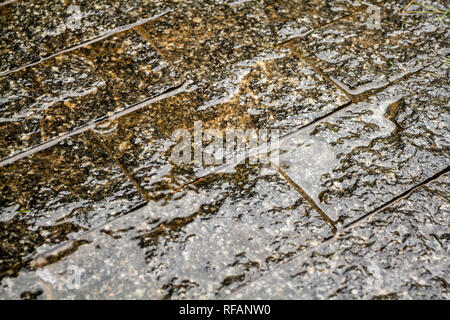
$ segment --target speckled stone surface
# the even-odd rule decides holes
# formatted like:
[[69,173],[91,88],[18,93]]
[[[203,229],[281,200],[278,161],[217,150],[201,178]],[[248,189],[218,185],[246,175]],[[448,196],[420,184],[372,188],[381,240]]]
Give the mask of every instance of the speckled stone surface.
[[[367,25],[372,21],[371,11],[363,11],[348,17],[295,41],[292,46],[313,63],[323,72],[349,93],[353,95],[358,95],[371,90],[383,87],[404,76],[420,69],[432,62],[443,59],[450,51],[448,19],[438,20],[440,16],[436,14],[404,14],[402,10],[410,1],[388,1],[380,6],[379,24]],[[410,8],[405,12],[417,12],[416,8]],[[436,6],[441,9],[446,6]]]
[[167,60],[175,64],[188,78],[198,82],[210,83],[216,81],[225,73],[230,73],[231,68],[240,62],[252,59],[260,52],[277,41],[275,31],[271,26],[269,18],[265,14],[262,7],[253,6],[251,1],[234,6],[225,5],[203,6],[188,6],[182,10],[175,11],[162,17],[139,28],[140,32],[156,46]]
[[[103,133],[99,132],[98,136],[111,151],[114,156],[148,194],[153,199],[174,191],[200,177],[203,164],[195,164],[191,153],[191,162],[184,164],[173,164],[172,153],[173,149],[178,143],[178,139],[171,136],[177,129],[185,129],[193,137],[194,121],[202,121],[205,129],[226,124],[245,127],[245,124],[251,124],[251,120],[246,116],[242,110],[235,110],[234,105],[226,104],[201,112],[196,111],[204,97],[201,89],[190,92],[184,92],[170,98],[162,100],[129,115],[117,119],[113,125],[117,126],[114,131]],[[209,143],[205,138],[205,146]]]
[[[212,95],[216,88],[200,87],[157,102],[117,120],[117,130],[99,135],[121,164],[152,197],[156,197],[179,188],[201,176],[204,167],[212,167],[204,163],[173,164],[171,157],[173,149],[179,141],[172,137],[177,129],[186,129],[193,136],[194,121],[202,121],[205,148],[209,145],[205,130],[212,129],[218,130],[222,137],[226,137],[226,128],[279,130],[279,135],[287,134],[341,106],[350,101],[344,94],[327,82],[307,65],[292,54],[289,49],[281,49],[273,52],[272,56],[265,56],[247,67],[246,74],[237,85],[238,91],[225,103],[220,103]],[[224,160],[215,164],[218,166],[223,164]]]
[[[240,286],[269,271],[279,264],[308,247],[316,245],[333,234],[332,229],[276,171],[266,164],[255,165],[238,165],[233,170],[205,178],[183,191],[150,204],[134,214],[120,219],[86,236],[94,242],[79,247],[75,253],[55,264],[49,265],[39,270],[51,288],[43,293],[54,297],[77,298],[168,298],[172,299],[193,298],[201,299],[221,297],[230,293]],[[68,274],[61,272],[71,266],[82,268],[80,289],[72,291],[67,289]]]
[[294,135],[281,143],[280,150],[273,153],[279,157],[282,170],[308,194],[334,220],[346,224],[378,207],[409,189],[447,168],[450,164],[449,141],[450,108],[449,95],[448,67],[444,66],[426,70],[364,102],[352,105],[345,109]]
[[338,236],[336,240],[310,254],[292,261],[288,264],[236,293],[230,298],[251,299],[444,299],[449,300],[450,265],[448,237],[450,233],[448,229],[450,208],[450,177],[447,175],[421,187],[408,196]]
[[313,121],[350,102],[349,98],[340,90],[335,87],[312,69],[309,65],[297,57],[288,49],[276,50],[277,57],[255,63],[252,68],[242,81],[241,89],[237,98],[240,106],[255,119],[255,127],[261,129],[274,129],[279,131],[280,135],[288,134]]
[[0,6],[0,27],[2,31],[0,38],[0,72],[4,72],[30,63],[40,61],[40,56],[36,47],[36,46],[28,42],[24,36],[17,32],[13,22],[13,17],[11,14],[11,7],[7,5],[5,6]]
[[[191,299],[242,298],[449,299],[448,224],[450,91],[448,1],[370,0],[138,0],[128,1],[16,0],[6,4],[0,1],[0,213],[0,299],[118,299]],[[191,157],[180,163],[173,158],[185,138]],[[238,135],[236,143],[229,149],[226,132],[231,129]]]
[[281,41],[286,41],[296,37],[302,36],[310,32],[314,29],[325,25],[331,22],[351,14],[366,7],[364,4],[359,1],[344,0],[326,1],[315,0],[311,1],[291,0],[263,0],[261,3],[276,28],[277,34]]
[[37,251],[42,252],[80,232],[88,230],[143,204],[145,201],[133,185],[108,156],[106,152],[96,141],[90,133],[84,133],[27,158],[19,160],[12,164],[0,168],[0,279],[6,276],[16,276],[18,272]]
[[183,79],[151,46],[134,31],[127,31],[63,55],[58,56],[39,64],[0,78],[0,133],[3,138],[0,142],[0,159],[6,158],[51,139],[126,108],[130,106],[160,94],[182,83]]
[[0,67],[0,72],[10,71],[33,62],[41,57],[46,57],[102,36],[118,31],[122,28],[127,27],[150,20],[171,11],[174,6],[171,1],[135,0],[131,1],[81,0],[74,1],[44,0],[29,1],[25,0],[19,0],[0,8],[1,17],[0,24],[2,30],[9,31],[0,35],[0,48],[8,50],[9,57],[7,61],[1,60]]

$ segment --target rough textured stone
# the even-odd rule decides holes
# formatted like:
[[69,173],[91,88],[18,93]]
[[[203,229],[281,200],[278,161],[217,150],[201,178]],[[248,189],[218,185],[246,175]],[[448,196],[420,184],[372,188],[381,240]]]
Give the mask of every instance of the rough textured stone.
[[379,207],[383,204],[448,167],[450,163],[449,144],[449,131],[450,115],[448,71],[446,66],[429,69],[373,97],[367,101],[353,105],[292,136],[281,143],[280,150],[273,154],[280,157],[280,165],[283,171],[312,197],[316,202],[332,219],[345,224]]
[[142,34],[157,47],[167,60],[175,64],[179,69],[183,71],[187,78],[199,82],[207,83],[216,82],[225,73],[230,73],[235,65],[242,61],[250,60],[266,48],[268,44],[274,44],[274,31],[270,29],[270,22],[261,8],[253,7],[248,3],[236,6],[215,6],[213,10],[208,7],[191,7],[168,14],[154,21],[139,28]]
[[375,23],[371,25],[373,12],[363,11],[348,17],[295,41],[293,46],[322,71],[350,94],[357,95],[373,89],[381,88],[406,75],[419,70],[431,62],[441,59],[449,53],[449,37],[448,18],[438,22],[439,15],[422,13],[412,14],[403,14],[401,10],[410,1],[389,1],[381,6],[379,24]]
[[450,207],[450,178],[448,174],[418,189],[408,196],[338,236],[336,240],[311,254],[293,261],[260,280],[252,283],[231,298],[256,299],[436,299],[449,299],[450,263],[449,257],[448,230]]
[[[139,0],[124,1],[14,0],[4,3],[0,0],[0,157],[0,299],[104,298],[171,299],[202,298],[427,298],[448,299],[448,192],[450,101],[449,62],[448,1],[370,0],[303,1],[299,0]],[[191,160],[180,164],[173,156],[181,141],[178,129],[187,130]],[[226,145],[228,129],[238,130],[237,145]],[[272,145],[276,132],[283,136],[280,146]],[[376,20],[378,8],[381,14],[379,27]]]
[[28,42],[26,38],[17,33],[12,20],[14,19],[11,15],[11,9],[8,5],[0,7],[0,27],[2,31],[0,38],[0,72],[4,72],[17,67],[41,60],[36,46]]
[[63,141],[53,147],[0,168],[0,278],[7,276],[16,276],[18,272],[37,251],[45,251],[55,244],[65,241],[79,233],[106,222],[146,202],[133,185],[108,156],[105,150],[97,144],[90,133],[85,133]]
[[37,65],[0,78],[0,132],[3,138],[0,144],[0,158],[8,157],[87,124],[149,98],[153,97],[181,83],[182,79],[172,67],[143,39],[133,31],[128,31],[64,55],[60,55]]
[[339,0],[335,1],[324,1],[316,0],[312,1],[290,0],[263,0],[262,4],[276,29],[278,37],[283,41],[302,36],[310,32],[315,28],[317,28],[348,15],[365,7],[358,1]]
[[[99,135],[116,158],[144,189],[148,191],[150,196],[155,197],[177,189],[201,176],[204,168],[222,165],[227,157],[242,150],[225,151],[221,161],[216,161],[212,164],[203,163],[177,164],[172,163],[172,151],[179,141],[171,137],[177,129],[187,129],[193,138],[195,121],[201,121],[204,137],[203,145],[206,149],[213,141],[208,140],[206,129],[218,129],[225,149],[227,127],[245,130],[276,129],[279,135],[287,134],[341,106],[350,101],[347,97],[317,74],[306,64],[291,54],[288,49],[281,49],[268,56],[262,55],[260,59],[247,66],[246,74],[237,85],[239,89],[226,103],[219,103],[211,94],[217,89],[200,86],[193,90],[157,102],[117,120],[117,130]],[[248,135],[238,138],[246,143],[247,151],[257,146],[251,146],[246,140]],[[268,131],[269,139],[272,132]]]
[[255,64],[247,75],[243,78],[241,88],[239,92],[239,105],[255,119],[256,127],[262,129],[276,129],[283,135],[290,133],[344,105],[350,101],[343,92],[336,88],[313,70],[308,64],[294,56],[290,50],[279,50],[277,58],[264,60]]
[[[80,246],[76,252],[55,264],[49,265],[40,270],[53,285],[51,290],[45,292],[54,297],[79,298],[211,298],[223,296],[271,269],[307,247],[318,245],[323,239],[332,236],[332,230],[295,190],[267,164],[253,165],[237,165],[234,170],[207,177],[186,189],[155,202],[135,213],[119,219],[87,236],[92,243]],[[68,290],[66,285],[69,274],[62,272],[71,266],[80,267],[81,285],[78,290]]]
[[[8,49],[9,60],[1,60],[0,71],[6,72],[51,55],[100,37],[119,31],[123,28],[138,23],[147,21],[172,10],[173,5],[166,1],[138,0],[129,1],[81,0],[74,1],[44,0],[29,1],[25,0],[19,0],[0,8],[2,14],[0,24],[2,30],[9,30],[0,36],[0,44]],[[14,40],[13,44],[7,40]]]

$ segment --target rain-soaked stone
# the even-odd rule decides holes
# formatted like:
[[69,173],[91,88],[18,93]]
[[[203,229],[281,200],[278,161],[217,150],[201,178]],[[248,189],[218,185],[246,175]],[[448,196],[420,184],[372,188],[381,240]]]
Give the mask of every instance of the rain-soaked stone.
[[[68,139],[50,148],[0,168],[0,278],[17,276],[22,267],[28,267],[27,261],[38,252],[47,250],[54,245],[66,241],[82,232],[100,225],[145,203],[143,198],[132,183],[96,141],[90,131]],[[0,284],[0,297],[4,295]]]
[[262,6],[254,6],[251,1],[232,6],[224,4],[212,6],[190,6],[163,16],[139,28],[140,32],[155,45],[167,60],[174,64],[185,73],[186,77],[197,82],[210,82],[215,80],[225,73],[230,73],[234,66],[240,62],[254,58],[257,54],[275,43],[276,35]]
[[311,122],[350,102],[349,98],[343,92],[335,87],[312,69],[309,65],[292,54],[289,49],[275,51],[279,54],[277,58],[269,59],[255,63],[249,73],[243,78],[241,88],[239,92],[239,105],[252,115],[259,129],[276,129],[283,135],[290,133]]
[[42,299],[44,291],[42,284],[46,285],[38,277],[34,271],[23,270],[16,278],[5,277],[0,280],[0,300],[31,300]]
[[318,0],[309,1],[297,0],[263,0],[262,2],[269,17],[276,29],[278,37],[283,41],[298,37],[303,36],[313,30],[313,28],[317,28],[351,14],[366,7],[357,0],[353,1],[345,0],[326,1]]
[[[246,139],[250,139],[248,130],[253,130],[260,135],[262,130],[266,130],[269,139],[275,133],[280,136],[289,133],[330,112],[344,105],[350,101],[346,96],[316,73],[305,63],[291,54],[289,49],[281,49],[262,56],[246,66],[245,75],[237,86],[237,91],[228,99],[217,101],[213,95],[218,89],[202,86],[156,102],[146,107],[118,119],[114,126],[118,129],[98,135],[111,151],[113,155],[151,197],[155,197],[177,189],[201,176],[204,172],[203,167],[221,166],[229,155],[242,150],[226,150],[226,129],[239,129],[243,131],[243,137],[237,137],[245,143],[247,152],[263,143],[261,138],[254,147]],[[192,139],[194,135],[194,123],[201,120],[203,139],[205,149],[217,140],[210,141],[207,130],[216,129],[220,135],[223,153],[222,160],[208,164],[205,160],[198,163],[173,163],[172,157],[174,149],[179,143],[178,137],[172,136],[180,129],[186,130]],[[194,158],[193,150],[190,159]]]
[[426,66],[431,62],[441,59],[450,53],[448,17],[440,20],[438,14],[416,13],[405,14],[402,10],[409,1],[389,1],[379,7],[379,12],[375,10],[365,10],[338,21],[295,41],[292,46],[347,92],[353,95],[358,95],[371,90],[381,88],[408,74],[412,73]]
[[[78,247],[74,253],[59,261],[38,270],[50,288],[44,291],[47,298],[144,298],[149,299],[211,298],[224,296],[241,286],[266,273],[306,248],[317,245],[333,234],[333,230],[322,218],[277,172],[262,161],[256,165],[242,164],[223,172],[205,178],[181,191],[155,202],[151,202],[145,207],[96,230],[82,238],[93,242]],[[73,284],[74,275],[78,275],[78,285],[76,289],[68,290]]]
[[[117,119],[112,127],[116,129],[103,133],[98,133],[99,137],[110,150],[113,156],[148,194],[153,199],[174,191],[200,177],[204,171],[203,160],[200,164],[194,163],[193,139],[194,131],[194,123],[199,120],[203,124],[200,133],[204,133],[203,128],[212,128],[223,129],[219,126],[227,125],[245,128],[252,125],[251,119],[241,110],[237,110],[233,104],[225,104],[203,111],[197,111],[198,106],[202,104],[204,96],[202,90],[198,89],[191,92],[184,92],[169,98],[158,101],[144,108]],[[178,144],[184,142],[179,140],[180,136],[175,136],[177,130],[185,130],[188,136],[184,141],[191,153],[187,161],[179,163],[174,163],[175,148]],[[209,165],[205,165],[206,168],[223,165],[223,161],[215,161]],[[208,140],[204,139],[204,146],[208,147]]]
[[135,32],[131,30],[110,37],[101,41],[65,54],[59,55],[51,59],[0,78],[0,133],[3,138],[0,143],[0,159],[6,158],[58,136],[67,133],[145,100],[156,96],[180,84],[183,80],[172,66],[158,54],[152,46]]
[[24,37],[17,33],[12,21],[13,18],[10,13],[11,8],[7,6],[0,6],[0,29],[2,30],[0,38],[0,73],[20,66],[39,61],[40,57],[37,48],[32,44],[27,41]]
[[[284,12],[281,4],[277,5],[263,1],[202,1],[193,3],[189,1],[176,10],[137,28],[141,34],[155,46],[168,61],[177,66],[186,78],[193,81],[197,85],[208,85],[210,89],[226,92],[221,94],[214,92],[215,100],[223,101],[238,90],[241,80],[248,72],[248,67],[258,61],[276,53],[271,52],[275,46],[289,38],[295,37],[299,31],[289,24],[290,19],[297,19],[297,15],[304,17],[308,16],[309,12],[318,12],[312,9],[314,5],[296,2],[296,11],[290,16],[282,17]],[[332,11],[338,16],[345,12],[350,12],[353,7],[357,8],[361,6],[356,2],[352,5],[344,1],[331,5],[327,5],[319,10],[326,16]],[[304,32],[311,30],[312,26],[306,26]],[[284,5],[289,6],[287,1]]]
[[132,1],[84,0],[70,1],[50,0],[19,0],[4,6],[0,7],[1,18],[0,23],[0,29],[8,31],[1,34],[0,41],[2,55],[7,54],[8,59],[2,59],[0,65],[0,72],[6,72],[36,61],[42,57],[46,57],[106,35],[114,33],[137,24],[149,21],[172,10],[169,1],[137,0]]
[[448,174],[419,188],[405,198],[396,202],[387,208],[339,235],[336,240],[303,257],[298,258],[245,288],[229,298],[252,299],[441,299],[448,300],[450,296],[449,290],[450,274],[449,243],[450,177]]
[[407,80],[380,93],[366,101],[352,105],[281,141],[279,150],[274,152],[274,157],[279,158],[281,169],[312,198],[327,215],[334,220],[346,224],[379,207],[383,204],[445,169],[450,165],[449,141],[450,107],[450,85],[448,79],[448,67],[438,66],[423,71]]

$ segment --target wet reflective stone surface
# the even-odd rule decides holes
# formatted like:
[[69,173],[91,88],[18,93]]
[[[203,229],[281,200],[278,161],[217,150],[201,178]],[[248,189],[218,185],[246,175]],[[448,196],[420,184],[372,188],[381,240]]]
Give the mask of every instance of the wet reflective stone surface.
[[277,59],[266,60],[255,64],[249,73],[242,79],[242,87],[239,93],[239,105],[245,108],[246,112],[252,115],[258,128],[279,130],[281,135],[285,135],[349,103],[350,99],[341,91],[325,80],[321,75],[317,73],[306,63],[297,57],[289,50],[279,50],[279,55]]
[[[201,176],[203,167],[221,166],[225,161],[224,157],[210,165],[206,164],[206,160],[201,163],[173,164],[172,154],[179,140],[172,136],[180,129],[187,130],[192,138],[194,134],[194,122],[201,121],[203,133],[203,145],[205,149],[210,145],[206,130],[215,129],[224,140],[227,128],[278,130],[279,135],[284,135],[344,105],[350,101],[344,94],[325,81],[321,76],[317,74],[306,64],[293,55],[288,49],[276,50],[273,55],[264,57],[247,67],[246,74],[238,84],[239,90],[225,103],[216,100],[212,95],[216,88],[199,86],[195,89],[154,103],[138,111],[117,120],[117,130],[99,135],[121,164],[152,197],[156,197],[179,188]],[[164,120],[160,118],[161,113],[166,115]]]
[[102,224],[145,203],[142,197],[134,186],[108,156],[106,152],[96,141],[91,133],[84,133],[36,154],[0,168],[1,181],[0,186],[0,278],[7,276],[16,276],[20,270],[37,251],[44,252],[56,244],[64,242],[82,232]]
[[[54,297],[87,298],[168,298],[172,299],[193,298],[201,299],[219,297],[226,295],[302,251],[311,245],[316,245],[333,234],[333,230],[281,176],[267,164],[250,165],[241,164],[224,173],[209,176],[182,191],[152,203],[145,208],[99,229],[84,237],[94,242],[79,247],[76,252],[59,262],[40,269],[38,275],[51,286],[45,293]],[[82,289],[76,292],[69,291],[66,285],[70,275],[60,272],[72,266],[80,267]]]
[[[281,169],[309,195],[334,220],[345,224],[349,223],[438,173],[447,168],[450,163],[448,127],[450,122],[448,70],[441,76],[430,68],[412,77],[401,84],[390,88],[364,102],[353,105],[306,129],[296,133],[281,143],[280,150],[274,152],[274,156],[279,157]],[[445,72],[438,67],[436,72]]]
[[0,120],[0,132],[2,136],[0,157],[5,158],[88,124],[162,93],[180,84],[183,80],[174,68],[169,65],[151,46],[134,31],[127,31],[90,45],[3,77],[0,80]]
[[295,0],[174,0],[92,1],[20,0],[0,2],[0,234],[0,299],[196,299],[241,298],[449,299],[448,222],[450,109],[448,1],[370,0],[307,1]]
[[[383,87],[404,76],[420,69],[432,62],[439,60],[449,54],[449,35],[448,20],[439,21],[439,14],[412,14],[407,12],[419,12],[417,8],[411,7],[405,11],[403,10],[409,1],[389,1],[373,11],[371,16],[367,10],[355,14],[319,30],[303,38],[294,41],[293,46],[335,82],[349,93],[353,95],[358,95],[367,91]],[[446,8],[437,3],[437,8]]]
[[[2,33],[0,40],[2,51],[9,54],[7,61],[1,59],[0,72],[11,71],[40,59],[60,52],[91,40],[113,33],[137,23],[142,23],[170,11],[167,1],[136,0],[131,1],[107,1],[103,0],[87,1],[83,0],[79,1],[37,0],[36,1],[18,0],[1,7],[1,29],[6,29],[7,33]],[[18,47],[20,51],[15,51]]]
[[336,240],[322,247],[313,253],[293,261],[244,289],[232,298],[249,299],[449,299],[449,275],[448,270],[450,262],[448,253],[449,191],[449,174],[419,188],[411,194],[338,236]]
[[264,0],[263,3],[266,11],[276,27],[277,35],[284,41],[305,35],[314,29],[320,27],[365,8],[365,5],[359,1],[352,1],[340,0],[331,2],[329,1],[309,1],[287,0],[277,1],[279,0]]
[[256,6],[250,1],[233,6],[226,5],[202,6],[188,6],[182,10],[176,11],[141,27],[142,34],[154,44],[162,53],[165,58],[172,62],[186,74],[187,78],[200,82],[206,82],[210,83],[229,71],[235,64],[254,58],[257,54],[276,42],[276,33],[262,7]]

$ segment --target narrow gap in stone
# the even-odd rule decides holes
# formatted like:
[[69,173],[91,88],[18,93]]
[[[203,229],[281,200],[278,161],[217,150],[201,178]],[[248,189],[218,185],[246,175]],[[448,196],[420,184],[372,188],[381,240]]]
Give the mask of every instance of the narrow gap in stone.
[[275,46],[275,48],[282,47],[288,44],[289,43],[294,41],[298,39],[306,37],[315,32],[331,25],[337,23],[361,12],[364,10],[367,10],[367,4],[362,3],[360,2],[362,6],[362,7],[346,15],[326,23],[320,26],[313,28],[309,31],[303,34],[283,41],[279,43]]
[[0,167],[5,166],[16,161],[32,155],[38,152],[53,146],[62,141],[73,136],[95,128],[100,123],[107,121],[112,121],[120,117],[148,106],[153,103],[173,96],[185,91],[187,84],[185,80],[184,82],[177,86],[169,89],[161,94],[155,97],[147,99],[109,116],[101,117],[88,124],[82,126],[72,131],[46,141],[40,144],[18,153],[10,157],[8,157],[0,161]]
[[303,189],[299,186],[286,174],[277,166],[271,161],[271,164],[286,181],[302,196],[303,196],[308,203],[317,211],[328,224],[330,224],[333,229],[333,233],[334,233],[338,232],[336,222],[329,217],[314,201]]
[[149,195],[142,188],[132,176],[121,163],[114,155],[111,151],[109,147],[102,141],[101,137],[99,137],[97,133],[92,130],[90,130],[96,141],[99,145],[101,147],[106,151],[111,159],[121,170],[132,183],[141,195],[146,201],[148,203],[150,200]]
[[450,171],[450,167],[447,168],[440,172],[425,180],[419,184],[405,191],[391,200],[363,216],[347,224],[342,228],[345,230],[350,229],[358,225],[362,222],[365,221],[372,216],[382,211],[387,208],[394,203],[398,201],[406,199],[409,196],[416,190],[437,179],[444,175]]
[[292,51],[295,56],[309,65],[314,71],[320,75],[338,89],[342,92],[350,99],[354,102],[354,96],[349,93],[341,87],[335,82],[327,75],[314,64],[310,59],[305,57],[305,55],[301,53],[298,49],[293,46],[293,40],[289,40],[291,41],[286,42],[286,46]]
[[[163,59],[169,63],[172,67],[173,68],[178,71],[182,71],[183,70],[179,70],[173,63],[159,48],[152,40],[147,34],[147,31],[146,33],[144,29],[143,31],[142,25],[140,25],[135,27],[132,29],[136,32],[152,46]],[[181,74],[184,74],[184,72],[181,72]]]
[[367,10],[368,6],[367,4],[360,2],[361,3],[361,7],[350,13],[337,19],[333,20],[322,25],[317,28],[314,29],[314,31],[323,29],[333,24],[340,22],[341,20],[345,20],[352,16]]
[[129,30],[157,19],[171,12],[172,11],[167,11],[155,16],[139,21],[135,23],[119,27],[109,31],[104,34],[76,45],[69,47],[58,52],[47,55],[41,56],[40,60],[6,71],[0,72],[0,77],[31,67],[48,60],[52,58],[61,54],[67,53],[86,46],[100,41],[113,36],[122,32]]
[[341,91],[354,103],[358,103],[364,101],[373,96],[402,81],[406,80],[410,77],[422,71],[437,61],[432,61],[418,69],[412,72],[405,74],[401,77],[379,88],[371,89],[359,94],[355,95],[350,93],[334,81],[319,68],[308,58],[293,45],[293,41],[296,39],[290,39],[289,41],[285,42],[285,46],[292,50],[295,56],[307,63],[312,69],[337,88]]
[[339,233],[335,233],[330,238],[324,239],[321,243],[316,246],[308,248],[301,252],[296,255],[291,256],[287,261],[281,262],[275,267],[271,270],[266,273],[261,275],[250,282],[242,285],[237,288],[224,298],[226,300],[233,300],[233,296],[234,296],[245,288],[249,286],[254,283],[255,283],[268,276],[279,269],[293,262],[294,261],[305,257],[334,241],[336,240]]
[[315,247],[310,248],[305,251],[293,256],[290,260],[281,263],[276,267],[268,272],[255,279],[251,282],[247,283],[238,288],[225,298],[232,299],[233,296],[243,289],[269,275],[285,265],[287,265],[295,260],[303,258],[307,256],[313,252],[335,241],[343,232],[348,230],[357,224],[362,222],[366,220],[369,216],[373,215],[386,208],[393,203],[410,195],[414,191],[419,188],[431,182],[444,175],[450,171],[450,167],[449,167],[411,189],[405,192],[394,199],[388,202],[381,207],[364,216],[353,222],[347,225],[341,230],[335,233],[331,238],[325,239],[322,243]]

